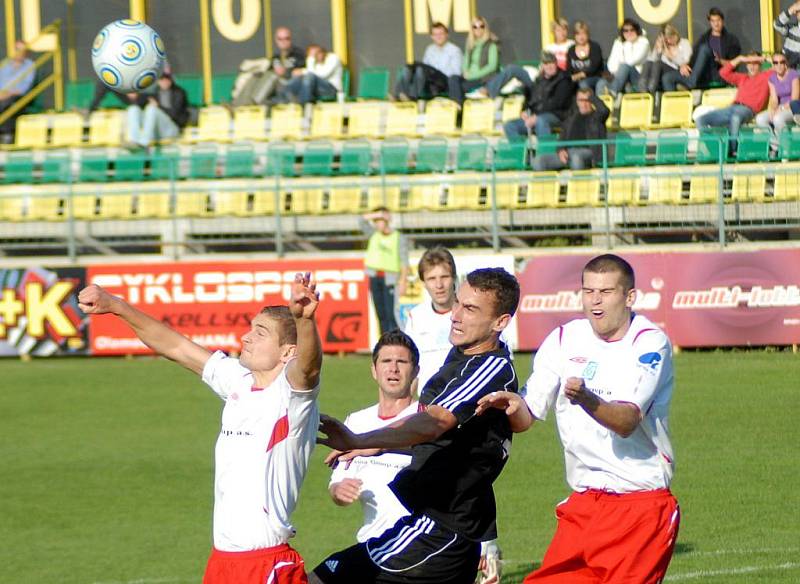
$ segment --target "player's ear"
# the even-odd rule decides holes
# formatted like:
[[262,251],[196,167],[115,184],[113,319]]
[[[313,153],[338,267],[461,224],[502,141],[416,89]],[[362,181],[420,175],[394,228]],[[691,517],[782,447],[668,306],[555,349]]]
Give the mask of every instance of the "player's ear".
[[372,376],[375,381],[378,381],[378,377],[376,368],[375,363],[376,362],[372,362],[371,366],[371,370]]
[[632,289],[628,291],[626,295],[625,304],[627,308],[631,308],[635,302],[636,298],[636,290],[637,289],[633,288]]
[[507,313],[496,317],[493,327],[492,327],[494,331],[499,333],[507,327],[511,319],[511,315]]
[[297,346],[294,344],[285,344],[280,347],[281,356],[280,357],[282,362],[286,362],[296,356],[297,352]]

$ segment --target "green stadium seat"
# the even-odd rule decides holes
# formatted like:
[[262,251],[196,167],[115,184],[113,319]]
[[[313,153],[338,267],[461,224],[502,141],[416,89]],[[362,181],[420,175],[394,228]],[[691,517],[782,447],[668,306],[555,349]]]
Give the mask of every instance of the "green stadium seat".
[[357,99],[372,99],[385,100],[389,92],[390,76],[389,68],[384,67],[365,67],[359,71],[359,85],[357,95]]
[[254,173],[255,154],[253,146],[249,144],[237,144],[227,148],[225,155],[223,169],[223,177],[252,177]]
[[212,103],[216,104],[227,103],[231,101],[231,95],[237,74],[236,73],[224,74],[217,74],[215,73],[212,78]]
[[409,169],[408,167],[409,145],[407,140],[402,138],[393,138],[385,141],[381,144],[380,151],[380,167],[382,174],[407,174]]
[[796,126],[788,126],[784,128],[779,137],[779,158],[782,160],[787,160],[791,161],[800,159],[800,127]]
[[735,159],[739,162],[765,162],[769,160],[769,152],[770,146],[771,132],[768,128],[754,127],[746,127],[740,129],[738,140],[738,146]]
[[340,157],[339,175],[365,175],[369,174],[371,170],[372,150],[370,141],[363,139],[344,141]]
[[180,152],[178,148],[174,146],[166,146],[159,148],[154,152],[150,162],[150,175],[152,179],[161,180],[176,180],[180,178]]
[[329,141],[315,141],[307,144],[303,153],[302,166],[302,176],[331,176],[333,173],[333,163],[334,151],[333,144]]
[[512,170],[523,170],[525,167],[525,162],[527,150],[527,144],[523,141],[510,141],[506,139],[500,139],[495,146],[493,162],[495,170],[499,171]]
[[656,149],[655,160],[656,164],[686,164],[688,152],[688,136],[687,132],[679,130],[666,130],[658,133],[656,140]]
[[486,169],[488,143],[485,138],[475,137],[468,137],[459,140],[456,157],[456,170],[476,170],[481,171]]
[[78,80],[66,83],[65,92],[64,110],[83,109],[88,109],[91,103],[94,93],[95,82],[91,80]]
[[721,158],[724,161],[727,157],[727,147],[729,140],[729,134],[727,128],[705,128],[700,130],[697,149],[696,161],[700,163],[719,163]]
[[42,172],[40,180],[43,183],[63,183],[69,181],[71,176],[70,167],[70,155],[66,152],[62,151],[60,152],[51,152],[47,154],[42,165]]
[[[547,154],[552,154],[556,152],[558,148],[558,134],[549,134],[551,135],[537,136],[535,151],[536,155]],[[521,142],[525,145],[525,140]]]
[[104,152],[85,152],[81,154],[78,180],[81,182],[105,182],[107,178],[109,160]]
[[271,143],[267,152],[267,159],[265,171],[265,176],[276,176],[291,177],[295,176],[295,147],[293,143]]
[[20,183],[32,183],[33,179],[34,161],[32,152],[28,151],[20,152],[8,152],[4,168],[3,183],[7,184]]
[[189,178],[196,179],[212,179],[216,177],[216,166],[218,153],[216,145],[210,144],[207,144],[193,148],[190,154],[189,165]]
[[416,171],[422,173],[445,172],[447,166],[448,150],[448,143],[445,138],[437,137],[428,137],[420,140],[416,155]]
[[120,152],[117,156],[114,162],[114,180],[119,181],[138,181],[145,180],[144,170],[146,157],[143,153]]
[[619,132],[615,139],[615,145],[614,166],[642,166],[646,165],[647,159],[646,155],[647,139],[646,134],[642,132]]

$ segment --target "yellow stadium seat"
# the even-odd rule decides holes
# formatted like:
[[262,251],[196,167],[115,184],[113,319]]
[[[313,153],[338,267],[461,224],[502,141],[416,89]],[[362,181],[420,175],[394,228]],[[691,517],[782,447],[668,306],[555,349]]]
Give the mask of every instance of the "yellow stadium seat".
[[123,127],[123,119],[124,115],[122,111],[114,110],[107,110],[103,111],[96,111],[91,114],[89,120],[89,137],[88,144],[92,146],[118,146],[122,143]]
[[252,215],[257,216],[270,216],[275,214],[276,210],[275,190],[258,190],[253,193]]
[[236,191],[226,190],[217,191],[214,196],[214,215],[221,216],[249,216],[248,206],[249,193],[245,191]]
[[24,211],[25,195],[29,187],[25,186],[16,185],[8,187],[0,187],[0,220],[16,221],[20,221],[24,219]]
[[703,92],[700,105],[715,108],[723,108],[732,104],[736,94],[737,89],[734,87],[725,87],[721,88],[717,88],[707,89]]
[[715,174],[710,175],[706,174],[693,174],[690,178],[689,203],[716,203],[720,195],[719,186],[719,177]]
[[289,140],[302,138],[303,134],[303,107],[297,104],[283,104],[272,106],[270,113],[270,139],[275,140]]
[[525,100],[524,95],[512,95],[507,97],[503,100],[501,114],[501,122],[504,123],[516,119],[520,117]]
[[619,125],[620,129],[644,129],[651,125],[652,121],[653,107],[653,95],[648,93],[629,93],[623,94],[620,106]]
[[166,190],[168,185],[164,185],[164,191],[140,192],[137,197],[137,207],[136,218],[170,218],[170,195]]
[[48,116],[45,114],[20,115],[16,121],[16,126],[15,147],[22,149],[25,148],[43,148],[47,146],[48,128]]
[[526,186],[526,196],[525,203],[518,205],[520,208],[539,207],[558,207],[560,200],[560,185],[558,172],[553,171],[547,171],[543,172],[535,172],[531,174]]
[[732,184],[731,197],[731,202],[764,202],[765,198],[766,182],[765,167],[762,165],[744,165],[740,164],[735,166]]
[[[496,199],[498,208],[517,208],[520,204],[520,189],[522,182],[519,174],[514,172],[508,172],[506,173],[497,173],[494,185],[495,190],[494,195]],[[491,208],[492,189],[490,185],[487,195],[486,207]]]
[[324,205],[327,179],[310,179],[305,177],[294,182],[290,182],[284,187],[285,191],[285,203],[283,209],[284,213],[297,214],[320,214],[324,212]]
[[100,197],[100,206],[98,214],[98,218],[119,219],[128,219],[132,217],[133,209],[133,190],[138,186],[134,183],[120,183],[113,185],[105,185],[104,189]]
[[262,140],[266,139],[266,132],[265,128],[266,116],[266,107],[262,105],[239,106],[234,110],[233,127],[233,141]]
[[672,91],[662,93],[660,108],[659,123],[652,126],[659,128],[687,127],[692,125],[693,97],[691,91]]
[[[400,210],[401,187],[393,185],[383,185],[377,184],[369,187],[367,193],[367,209],[372,210],[378,207],[385,207],[394,212]],[[391,176],[386,176],[387,180],[391,179]]]
[[648,195],[647,202],[651,204],[679,204],[684,202],[682,197],[683,185],[680,167],[661,167],[648,174]]
[[417,184],[410,187],[408,198],[405,208],[408,211],[417,211],[430,210],[434,211],[447,209],[444,189],[442,182],[436,181],[437,182],[425,184]]
[[342,214],[358,213],[362,211],[362,195],[363,189],[359,186],[353,186],[353,179],[349,177],[336,180],[331,183],[328,198],[327,213]]
[[641,189],[641,178],[638,173],[637,169],[631,168],[610,169],[608,180],[606,199],[610,206],[619,206],[636,205],[640,203]]
[[609,110],[609,115],[606,121],[606,127],[611,128],[613,124],[614,112],[615,109],[614,102],[615,101],[613,96],[609,94],[605,94],[598,96],[599,98]]
[[181,190],[176,193],[175,215],[179,217],[200,217],[208,215],[208,205],[209,193],[205,190],[192,190],[191,187],[186,190]]
[[480,210],[491,206],[491,201],[485,201],[485,204],[481,204],[481,198],[482,186],[481,175],[477,173],[456,173],[452,175],[447,198],[446,209]]
[[443,98],[435,98],[428,102],[425,111],[425,119],[423,135],[429,136],[434,135],[453,135],[457,133],[456,126],[456,121],[458,109],[457,103],[449,99]]
[[355,137],[378,138],[381,134],[381,119],[383,110],[385,106],[382,102],[372,101],[350,103],[348,111],[348,137],[355,138]]
[[788,201],[800,199],[800,163],[784,163],[775,169],[774,190],[774,201]]
[[344,118],[343,109],[343,105],[336,102],[322,102],[314,105],[312,112],[312,117],[310,133],[309,137],[313,139],[322,138],[341,138],[343,133],[343,122]]
[[462,134],[474,134],[487,135],[495,133],[495,115],[494,100],[489,98],[483,99],[468,99],[464,102],[462,116]]
[[389,104],[387,113],[385,134],[387,137],[400,136],[413,137],[417,136],[418,112],[417,102],[395,102]]
[[38,189],[36,192],[32,193],[28,200],[27,214],[26,218],[30,220],[39,220],[56,221],[61,220],[65,217],[62,213],[62,197],[55,189]]
[[50,145],[54,147],[65,147],[80,146],[83,139],[83,115],[73,112],[54,114],[51,118],[52,131]]
[[218,142],[227,141],[229,136],[231,121],[230,111],[226,107],[215,105],[200,108],[196,133],[193,139],[195,141],[209,141]]
[[[95,193],[90,194],[73,194],[72,201],[72,217],[79,220],[92,220],[97,218],[97,198]],[[67,211],[64,211],[65,219],[68,215]]]
[[600,205],[600,197],[601,175],[598,171],[575,171],[568,177],[567,184],[565,206],[595,206]]

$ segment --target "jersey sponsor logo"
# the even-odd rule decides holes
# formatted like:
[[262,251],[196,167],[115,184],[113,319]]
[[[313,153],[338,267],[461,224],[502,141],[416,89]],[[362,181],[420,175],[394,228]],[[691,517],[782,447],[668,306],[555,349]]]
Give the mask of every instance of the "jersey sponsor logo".
[[[536,294],[526,294],[522,296],[519,307],[519,311],[526,314],[531,313],[551,313],[580,312],[582,308],[582,291],[561,290],[552,293]],[[659,308],[661,300],[661,291],[647,291],[636,289],[635,301],[632,309],[638,311],[655,310]]]
[[584,380],[589,380],[593,379],[597,371],[598,366],[597,362],[590,361],[583,370],[581,376]]
[[796,285],[778,285],[771,287],[754,286],[748,291],[741,286],[736,285],[731,287],[725,286],[717,286],[704,290],[680,290],[675,293],[672,305],[673,309],[715,309],[734,308],[741,305],[753,308],[800,307],[800,288]]
[[639,362],[643,364],[648,366],[650,371],[655,371],[662,360],[662,356],[657,352],[651,352],[643,354],[639,358]]
[[570,358],[571,363],[572,362],[579,363],[584,364],[582,363],[587,363],[587,358],[578,356]]

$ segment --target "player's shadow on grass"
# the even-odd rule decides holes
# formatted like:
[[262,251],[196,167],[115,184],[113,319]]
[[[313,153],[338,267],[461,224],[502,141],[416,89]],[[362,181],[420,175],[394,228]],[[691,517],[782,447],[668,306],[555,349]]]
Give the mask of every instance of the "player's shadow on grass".
[[695,550],[695,545],[690,542],[677,542],[674,551],[674,555],[684,554],[692,552]]

